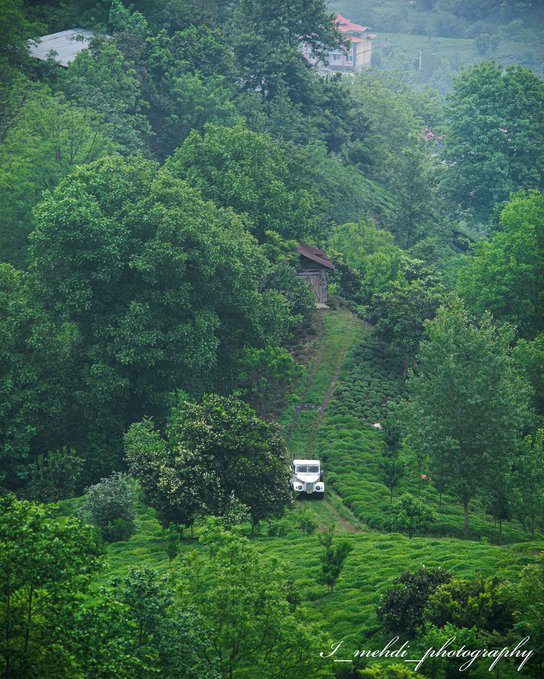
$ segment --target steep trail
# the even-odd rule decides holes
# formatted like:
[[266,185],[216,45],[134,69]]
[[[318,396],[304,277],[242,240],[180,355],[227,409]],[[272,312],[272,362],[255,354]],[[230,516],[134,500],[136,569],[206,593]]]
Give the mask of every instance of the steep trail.
[[[316,341],[313,358],[298,393],[299,403],[294,407],[287,425],[288,445],[293,458],[297,457],[316,458],[320,456],[317,447],[318,433],[332,398],[346,358],[351,349],[362,339],[368,330],[368,326],[349,311],[342,309],[322,312],[322,333]],[[313,511],[320,524],[320,530],[326,530],[332,523],[338,530],[353,533],[363,532],[359,521],[348,508],[343,505],[341,498],[329,488],[323,501],[305,499],[298,502]],[[325,482],[327,472],[325,468]]]

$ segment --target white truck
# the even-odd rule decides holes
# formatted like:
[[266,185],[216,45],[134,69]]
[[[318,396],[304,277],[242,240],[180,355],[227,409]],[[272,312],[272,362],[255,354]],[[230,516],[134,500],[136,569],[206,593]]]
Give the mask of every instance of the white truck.
[[324,498],[325,486],[323,479],[323,472],[321,469],[320,460],[294,459],[292,466],[291,487],[297,495],[314,495],[320,498]]

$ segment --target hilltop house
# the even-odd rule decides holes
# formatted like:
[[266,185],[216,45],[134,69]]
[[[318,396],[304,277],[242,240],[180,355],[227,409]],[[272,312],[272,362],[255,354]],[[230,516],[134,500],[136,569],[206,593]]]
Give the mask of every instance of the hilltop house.
[[327,293],[328,275],[335,267],[330,261],[325,253],[318,249],[302,243],[297,249],[300,259],[300,269],[297,275],[305,280],[311,287],[316,299],[316,307],[319,309],[327,309]]
[[319,71],[324,73],[339,72],[355,73],[371,66],[371,40],[375,38],[374,34],[369,33],[369,28],[352,22],[341,15],[337,15],[335,22],[340,32],[350,43],[348,47],[329,52],[327,59],[328,65],[318,61],[309,45],[303,44],[303,53],[308,61],[318,66]]

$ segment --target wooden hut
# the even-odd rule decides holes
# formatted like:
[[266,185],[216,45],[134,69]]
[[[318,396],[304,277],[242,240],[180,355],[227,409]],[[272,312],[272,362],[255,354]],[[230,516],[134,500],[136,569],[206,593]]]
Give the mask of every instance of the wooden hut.
[[327,293],[328,275],[331,270],[334,270],[334,266],[323,251],[305,244],[300,244],[297,250],[300,257],[300,269],[298,275],[308,283],[313,291],[316,299],[316,305],[318,309],[323,309],[327,308]]

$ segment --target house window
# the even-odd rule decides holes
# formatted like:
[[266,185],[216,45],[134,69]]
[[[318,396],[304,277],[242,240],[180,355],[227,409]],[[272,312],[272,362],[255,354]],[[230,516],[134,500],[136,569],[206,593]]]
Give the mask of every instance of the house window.
[[340,54],[337,52],[333,52],[331,56],[332,56],[332,61],[335,62],[339,62],[341,57],[340,58]]
[[349,64],[353,63],[353,54],[351,53],[347,53],[346,56],[346,62]]

